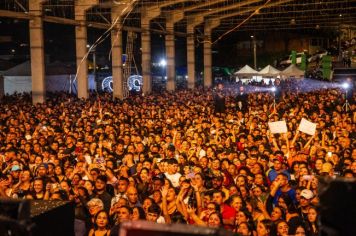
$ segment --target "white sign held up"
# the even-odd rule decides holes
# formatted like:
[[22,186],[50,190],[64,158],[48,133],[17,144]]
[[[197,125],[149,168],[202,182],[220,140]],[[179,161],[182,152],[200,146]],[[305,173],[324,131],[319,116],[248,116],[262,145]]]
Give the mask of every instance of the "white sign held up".
[[316,130],[316,123],[313,123],[303,118],[302,118],[301,122],[299,126],[298,130],[309,135],[314,135]]
[[287,126],[285,121],[283,120],[284,121],[269,122],[268,125],[270,130],[272,134],[279,133],[287,133],[288,129],[287,131]]

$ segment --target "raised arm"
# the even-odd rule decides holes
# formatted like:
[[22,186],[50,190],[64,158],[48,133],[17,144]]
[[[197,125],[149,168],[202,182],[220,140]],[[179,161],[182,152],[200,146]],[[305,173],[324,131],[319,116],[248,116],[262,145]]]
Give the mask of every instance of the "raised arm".
[[161,191],[162,197],[162,210],[163,216],[165,220],[165,222],[169,224],[170,222],[171,224],[171,219],[168,212],[168,208],[167,199],[168,189],[169,188],[165,187],[164,188],[163,187]]
[[187,211],[191,219],[198,225],[203,226],[207,226],[207,224],[197,216],[195,212],[196,210],[196,209],[189,206],[188,205]]

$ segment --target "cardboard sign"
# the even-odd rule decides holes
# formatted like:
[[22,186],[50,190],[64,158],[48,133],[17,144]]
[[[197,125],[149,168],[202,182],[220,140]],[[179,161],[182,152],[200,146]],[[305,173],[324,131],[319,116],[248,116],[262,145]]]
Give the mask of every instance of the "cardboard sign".
[[309,135],[314,135],[316,130],[316,123],[313,123],[303,118],[302,118],[301,122],[299,126],[298,130]]
[[283,120],[284,121],[269,122],[268,125],[270,130],[272,134],[279,133],[287,133],[288,129],[287,131],[287,126],[285,121]]

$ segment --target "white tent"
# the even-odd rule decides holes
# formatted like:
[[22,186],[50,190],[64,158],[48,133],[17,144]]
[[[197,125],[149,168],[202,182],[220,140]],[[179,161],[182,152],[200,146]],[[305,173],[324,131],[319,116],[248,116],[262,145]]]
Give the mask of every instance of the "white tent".
[[276,76],[280,75],[281,71],[280,71],[272,66],[270,65],[268,65],[257,73],[260,73],[258,74],[264,77],[278,77]]
[[291,65],[281,72],[282,77],[285,78],[294,77],[299,78],[304,77],[304,74],[305,72],[297,67],[296,65],[292,64]]
[[258,71],[254,70],[254,69],[247,65],[246,65],[243,67],[238,71],[233,74],[236,76],[236,82],[239,78],[243,84],[247,83],[251,80],[257,80]]
[[258,75],[258,72],[249,66],[247,65],[246,65],[243,67],[238,71],[233,74],[236,75],[240,77],[249,77],[253,76]]

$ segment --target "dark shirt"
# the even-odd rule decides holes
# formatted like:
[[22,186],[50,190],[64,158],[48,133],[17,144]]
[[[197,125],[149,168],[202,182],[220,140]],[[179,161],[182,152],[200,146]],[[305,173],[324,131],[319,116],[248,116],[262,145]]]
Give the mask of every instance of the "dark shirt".
[[112,196],[110,194],[105,191],[101,194],[96,194],[96,196],[94,197],[101,199],[104,205],[104,209],[107,213],[108,212],[110,211],[111,203]]

